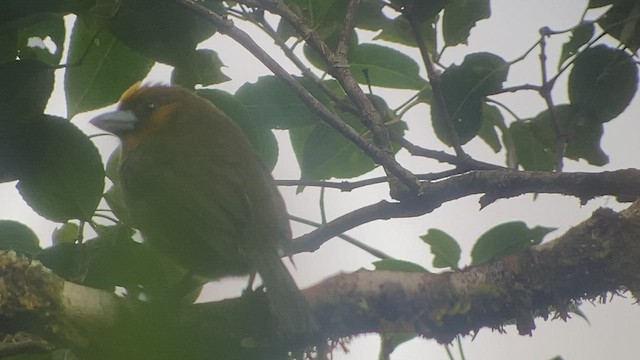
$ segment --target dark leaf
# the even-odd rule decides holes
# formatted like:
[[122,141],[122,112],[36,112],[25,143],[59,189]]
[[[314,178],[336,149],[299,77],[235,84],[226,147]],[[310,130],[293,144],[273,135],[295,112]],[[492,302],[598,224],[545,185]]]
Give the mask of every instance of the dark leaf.
[[221,83],[231,80],[228,76],[223,73],[221,69],[224,65],[218,56],[217,52],[209,49],[197,49],[190,68],[176,67],[172,73],[171,78],[171,83],[182,86],[186,88],[191,89],[198,85],[207,86]]
[[466,44],[471,30],[476,24],[480,20],[489,18],[491,14],[490,4],[489,0],[451,0],[446,3],[443,18],[443,35],[446,46],[454,46],[460,44]]
[[638,69],[632,57],[623,51],[610,48],[604,44],[584,50],[577,58],[569,76],[568,92],[570,101],[575,111],[585,117],[586,120],[601,123],[612,120],[625,110],[635,95],[638,83]]
[[133,51],[114,37],[107,31],[101,31],[92,43],[95,32],[87,27],[83,18],[77,18],[71,36],[68,59],[70,64],[80,60],[83,54],[88,50],[88,54],[80,65],[70,66],[65,73],[65,91],[69,118],[81,112],[92,110],[112,104],[119,99],[120,95],[134,83],[143,79],[153,65],[153,61]]
[[636,0],[618,0],[616,1],[603,1],[614,5],[602,16],[598,20],[598,24],[610,35],[618,40],[633,52],[637,52],[640,47],[640,3]]
[[[483,122],[482,97],[497,92],[502,88],[502,84],[506,79],[508,72],[508,65],[501,57],[488,53],[475,53],[467,55],[461,65],[451,65],[440,77],[440,85],[447,107],[447,111],[460,138],[461,143],[465,144],[478,134]],[[443,143],[451,146],[451,142],[446,131],[445,120],[437,102],[434,102],[431,108],[432,125],[437,136]]]
[[556,157],[554,148],[549,148],[542,144],[533,133],[529,122],[513,122],[509,130],[514,143],[515,152],[517,163],[522,166],[525,170],[538,171],[550,171],[554,169],[555,161]]
[[481,128],[478,132],[478,136],[497,154],[502,148],[496,129],[505,129],[506,127],[502,113],[495,106],[484,103],[482,107],[482,117],[483,119]]
[[472,261],[472,265],[478,265],[492,260],[497,259],[518,253],[530,246],[541,243],[546,234],[556,229],[538,226],[529,229],[523,221],[514,221],[498,225],[489,230],[479,237],[474,246],[471,253]]
[[[318,119],[291,89],[275,76],[261,76],[256,83],[246,83],[239,88],[235,95],[236,99],[240,101],[251,115],[252,118],[265,124],[267,127],[275,129],[288,129],[307,126],[317,123]],[[302,78],[297,79],[323,104],[329,104],[329,99],[317,86]]]
[[352,74],[357,81],[362,84],[369,84],[364,74],[364,70],[368,72],[368,78],[370,85],[388,88],[411,89],[419,90],[427,85],[426,81],[420,77],[418,64],[410,57],[396,50],[386,47],[374,44],[361,44],[351,49],[348,56]]
[[[18,39],[17,48],[19,58],[23,60],[28,59],[34,59],[42,61],[50,66],[54,66],[59,64],[64,46],[65,32],[64,20],[60,14],[46,13],[31,19],[35,20],[28,26],[21,27],[18,31]],[[50,40],[55,44],[55,49],[48,49],[43,42],[46,38]]]
[[[154,60],[174,66],[186,69],[198,68],[197,64],[196,47],[200,42],[212,36],[215,32],[215,26],[202,17],[196,16],[192,10],[176,2],[168,0],[124,0],[119,3],[116,13],[109,20],[107,25],[109,30],[117,39],[130,48]],[[226,12],[220,1],[206,0],[198,3],[222,15]]]
[[594,30],[594,26],[592,22],[583,22],[572,30],[571,36],[569,41],[563,44],[561,55],[558,64],[558,69],[560,69],[567,59],[568,59],[578,53],[579,48],[586,44],[593,36]]
[[11,220],[0,220],[0,250],[13,250],[20,254],[34,258],[42,250],[39,245],[39,240],[36,234],[27,226],[19,222]]
[[65,222],[70,219],[90,220],[101,197],[104,186],[104,174],[100,156],[94,145],[83,133],[67,120],[51,116],[44,116],[32,120],[30,136],[33,146],[27,150],[33,152],[26,156],[30,161],[24,163],[20,171],[20,180],[17,186],[23,198],[37,213],[53,221]]
[[384,260],[380,260],[373,263],[376,270],[387,271],[408,272],[412,272],[429,273],[429,271],[417,264],[410,262],[401,260],[393,259],[386,259]]

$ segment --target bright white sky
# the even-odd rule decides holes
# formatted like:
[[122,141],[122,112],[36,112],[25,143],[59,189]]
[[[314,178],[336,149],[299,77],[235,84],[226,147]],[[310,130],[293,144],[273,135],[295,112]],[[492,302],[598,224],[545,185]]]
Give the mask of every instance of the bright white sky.
[[[353,230],[349,234],[397,258],[415,262],[430,269],[431,257],[429,249],[418,237],[431,228],[442,229],[460,241],[463,248],[463,262],[467,262],[470,249],[475,239],[486,230],[503,221],[524,220],[531,226],[539,225],[560,228],[546,237],[551,240],[568,228],[587,218],[596,207],[607,206],[619,209],[623,207],[610,198],[597,199],[582,207],[575,198],[541,195],[534,203],[530,195],[498,202],[479,212],[478,197],[472,197],[445,205],[431,214],[416,218],[371,223]],[[629,299],[617,298],[607,305],[585,304],[582,308],[591,324],[577,317],[567,322],[537,320],[538,328],[531,337],[519,337],[514,326],[508,326],[506,336],[482,329],[473,341],[469,338],[462,340],[467,359],[503,359],[542,360],[561,355],[566,359],[596,359],[613,358],[628,359],[640,352],[637,333],[640,326],[640,309]],[[510,61],[520,55],[538,39],[538,29],[545,25],[555,30],[570,28],[577,23],[587,1],[526,0],[493,0],[491,20],[481,22],[473,29],[469,45],[447,50],[443,63],[459,63],[466,52],[490,51]],[[292,270],[300,286],[306,287],[340,271],[354,271],[362,267],[371,268],[373,257],[338,239],[333,239],[314,254],[301,254],[294,257],[297,268]],[[565,171],[597,171],[636,167],[640,146],[636,136],[640,131],[640,102],[637,98],[618,119],[606,124],[602,147],[611,159],[610,164],[603,168],[588,167],[584,162],[566,162]],[[268,71],[230,39],[217,35],[201,46],[217,49],[222,60],[228,67],[224,70],[233,80],[218,87],[231,92],[247,81],[252,81]],[[16,219],[34,228],[45,247],[50,242],[51,231],[57,226],[39,217],[23,202],[13,184],[0,184],[0,219]],[[388,197],[386,186],[380,185],[348,193],[327,190],[326,201],[329,219]],[[409,140],[429,148],[442,149],[441,145],[431,132],[428,107],[424,105],[415,108],[404,116],[410,127]],[[433,341],[415,339],[399,347],[391,357],[395,360],[448,359],[444,349]],[[294,188],[282,188],[290,213],[318,221],[318,190],[309,189],[297,196]],[[334,359],[377,359],[378,338],[374,335],[355,337],[350,346],[351,354],[336,353]],[[279,179],[297,179],[299,174],[285,133],[278,133],[281,157],[273,175]],[[539,83],[539,65],[536,53],[510,70],[508,84]],[[543,101],[531,93],[501,98],[523,118],[535,115],[543,108]],[[245,283],[244,279],[212,284],[207,287],[203,300],[236,295]],[[62,116],[66,114],[63,90],[63,69],[56,72],[56,88],[47,111]],[[473,156],[486,161],[502,162],[504,154],[495,155],[482,142],[474,140],[464,148]],[[428,160],[412,159],[402,151],[398,159],[416,173],[436,171],[442,166]],[[398,91],[373,90],[393,107],[404,102],[408,95]],[[82,114],[72,120],[89,135],[98,132],[87,123],[92,114]],[[112,138],[101,137],[95,140],[105,158],[117,142]],[[558,50],[567,37],[558,35],[549,41],[550,59],[556,59]],[[156,66],[149,78],[168,83],[169,75],[167,66]],[[274,57],[288,64],[276,49],[270,49],[272,42],[256,32],[254,39],[265,46]],[[566,102],[566,89],[561,80],[554,94],[557,104]],[[293,224],[294,233],[300,234],[310,231],[306,226]],[[360,41],[368,41],[374,34],[360,33]],[[401,48],[417,58],[415,49]],[[378,176],[383,173],[378,170],[364,177]],[[556,69],[555,64],[550,63],[549,68]]]

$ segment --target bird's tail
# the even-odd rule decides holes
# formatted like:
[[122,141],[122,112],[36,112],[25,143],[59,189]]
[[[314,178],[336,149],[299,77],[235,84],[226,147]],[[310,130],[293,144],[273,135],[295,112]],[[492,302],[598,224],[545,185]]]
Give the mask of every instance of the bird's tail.
[[298,288],[290,274],[275,251],[269,251],[255,254],[254,259],[251,259],[262,279],[267,290],[267,296],[270,308],[279,333],[283,336],[297,338],[314,336],[317,332],[316,323],[308,303]]

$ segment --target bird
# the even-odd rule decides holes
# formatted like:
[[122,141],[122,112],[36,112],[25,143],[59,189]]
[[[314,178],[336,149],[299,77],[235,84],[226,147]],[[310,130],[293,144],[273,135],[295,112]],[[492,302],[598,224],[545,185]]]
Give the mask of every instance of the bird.
[[178,86],[136,83],[122,94],[116,110],[99,115],[90,120],[94,126],[117,136],[121,142],[119,181],[129,213],[132,226],[140,231],[145,242],[194,275],[213,280],[231,276],[240,276],[257,272],[262,279],[277,332],[285,336],[307,335],[315,331],[315,322],[308,304],[282,261],[282,250],[292,239],[286,206],[271,175],[242,131],[232,120],[210,102],[187,89]]

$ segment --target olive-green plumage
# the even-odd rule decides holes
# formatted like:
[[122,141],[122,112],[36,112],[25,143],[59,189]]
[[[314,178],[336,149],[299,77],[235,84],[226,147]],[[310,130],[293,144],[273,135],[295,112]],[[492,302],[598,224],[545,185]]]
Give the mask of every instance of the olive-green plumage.
[[122,142],[121,184],[133,225],[139,229],[148,243],[193,273],[212,279],[258,272],[266,285],[270,305],[280,331],[291,334],[311,331],[313,323],[308,306],[281,260],[280,248],[292,239],[287,214],[283,200],[276,188],[270,174],[263,166],[248,140],[239,128],[218,109],[205,100],[180,87],[135,85],[122,96],[117,112],[100,115],[91,121],[95,126],[118,135]]

